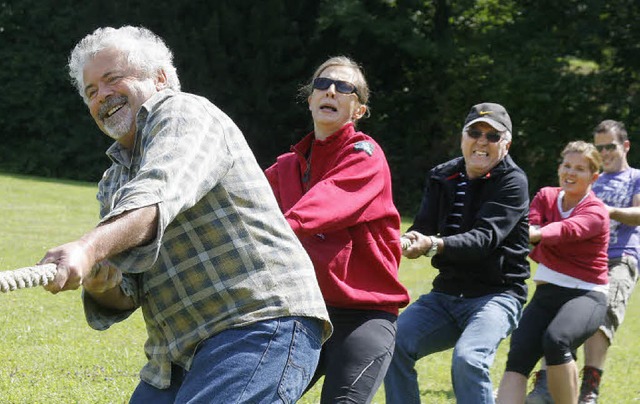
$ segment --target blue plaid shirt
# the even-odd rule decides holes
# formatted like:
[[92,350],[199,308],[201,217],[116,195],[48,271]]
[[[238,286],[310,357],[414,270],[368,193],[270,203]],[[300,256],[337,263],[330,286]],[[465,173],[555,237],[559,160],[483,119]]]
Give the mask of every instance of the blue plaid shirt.
[[[148,100],[138,113],[136,141],[132,150],[123,149],[117,142],[106,152],[113,162],[99,183],[98,197],[102,222],[129,210],[157,204],[159,213],[157,236],[150,244],[129,250],[109,259],[125,273],[121,287],[141,308],[149,335],[144,348],[149,362],[141,370],[141,379],[156,387],[167,388],[170,384],[172,362],[188,370],[199,342],[223,330],[283,316],[307,316],[324,320],[326,340],[332,330],[310,259],[280,212],[270,187],[241,132],[228,116],[203,97],[163,89]],[[87,294],[82,294],[87,322],[95,329],[103,330],[128,317],[133,311],[122,312],[101,307]]]

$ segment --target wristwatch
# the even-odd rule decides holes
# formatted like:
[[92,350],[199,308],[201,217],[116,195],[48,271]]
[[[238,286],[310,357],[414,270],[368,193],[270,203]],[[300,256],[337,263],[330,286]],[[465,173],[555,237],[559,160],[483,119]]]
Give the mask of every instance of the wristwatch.
[[435,255],[437,253],[438,249],[438,242],[437,244],[438,239],[434,236],[428,236],[430,239],[432,244],[431,245],[430,249],[423,254],[427,257],[431,257]]

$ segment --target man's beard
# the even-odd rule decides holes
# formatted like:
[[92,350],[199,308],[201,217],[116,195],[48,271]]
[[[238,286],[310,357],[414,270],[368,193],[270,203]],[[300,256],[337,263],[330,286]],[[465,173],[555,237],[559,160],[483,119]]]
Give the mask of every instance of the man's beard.
[[[130,132],[133,125],[135,117],[127,101],[129,100],[124,96],[112,97],[100,107],[99,115],[102,120],[104,129],[107,135],[117,141]],[[106,115],[111,109],[119,104],[123,104],[121,108],[108,118]]]
[[112,116],[103,120],[105,130],[107,135],[117,141],[130,132],[134,122],[134,117],[131,109],[127,104]]

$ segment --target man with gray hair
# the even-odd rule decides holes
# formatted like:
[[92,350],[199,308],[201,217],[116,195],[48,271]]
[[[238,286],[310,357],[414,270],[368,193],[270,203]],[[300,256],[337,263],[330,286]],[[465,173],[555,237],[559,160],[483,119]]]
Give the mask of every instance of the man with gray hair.
[[228,116],[204,98],[182,92],[171,53],[161,38],[144,28],[127,26],[119,28],[99,28],[76,44],[69,60],[69,73],[98,127],[116,142],[106,151],[112,162],[99,184],[100,224],[79,239],[49,250],[40,263],[57,263],[57,276],[46,288],[52,293],[84,287],[82,296],[87,322],[95,329],[104,330],[141,307],[149,336],[144,348],[148,361],[141,371],[141,380],[130,401],[143,403],[196,402],[294,402],[302,395],[317,366],[321,345],[329,336],[331,327],[311,261],[284,218],[267,181],[239,129]]
[[439,165],[428,173],[421,207],[406,235],[404,257],[415,259],[422,256],[433,257],[431,263],[439,272],[433,282],[433,290],[421,296],[399,316],[395,352],[385,379],[386,399],[388,403],[420,404],[420,396],[415,364],[420,358],[454,347],[451,373],[454,393],[459,403],[494,403],[490,370],[498,345],[517,327],[527,295],[526,279],[531,275],[527,258],[529,251],[528,219],[529,205],[527,177],[508,154],[512,141],[512,120],[503,106],[493,103],[482,103],[472,107],[465,120],[461,135],[462,156]]

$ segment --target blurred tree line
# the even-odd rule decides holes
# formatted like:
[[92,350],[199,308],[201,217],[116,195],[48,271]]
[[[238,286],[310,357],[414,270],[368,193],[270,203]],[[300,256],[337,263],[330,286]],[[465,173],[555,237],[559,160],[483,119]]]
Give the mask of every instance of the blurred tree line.
[[143,25],[163,37],[173,51],[184,91],[206,96],[230,115],[243,131],[264,169],[313,127],[305,100],[298,96],[298,88],[308,81],[315,67],[329,56],[347,54],[363,65],[372,91],[371,116],[358,126],[378,140],[385,150],[393,172],[395,201],[404,215],[413,215],[418,206],[426,172],[431,167],[459,154],[460,129],[470,106],[481,101],[493,101],[507,106],[515,126],[511,155],[529,175],[531,193],[545,185],[555,185],[559,152],[569,140],[591,139],[591,129],[604,118],[624,121],[632,138],[631,164],[637,163],[640,143],[635,143],[640,125],[639,103],[640,45],[640,3],[634,0],[311,0],[119,1],[102,2],[67,0],[0,0],[0,169],[8,172],[97,181],[109,163],[103,153],[111,142],[99,132],[82,101],[69,82],[66,70],[67,57],[77,41],[99,26]]

